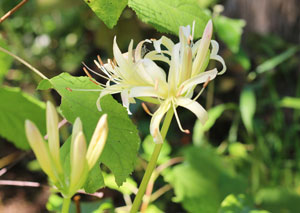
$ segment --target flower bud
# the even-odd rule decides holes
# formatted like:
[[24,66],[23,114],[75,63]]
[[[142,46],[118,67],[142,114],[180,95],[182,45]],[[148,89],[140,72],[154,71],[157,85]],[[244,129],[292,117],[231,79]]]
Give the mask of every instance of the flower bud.
[[72,147],[70,159],[71,169],[70,182],[69,193],[72,194],[82,187],[86,178],[87,172],[86,149],[86,142],[84,136],[82,132],[79,132],[76,137],[71,146]]
[[72,134],[71,141],[70,156],[74,155],[73,154],[72,151],[74,148],[73,149],[74,142],[78,133],[82,132],[82,123],[79,117],[77,117],[73,125]]
[[99,120],[96,128],[94,132],[90,143],[88,149],[86,157],[87,159],[89,170],[93,168],[103,150],[107,138],[108,132],[107,116],[105,113]]
[[54,106],[51,102],[48,101],[47,103],[46,112],[47,132],[48,136],[48,144],[50,152],[56,167],[59,173],[62,173],[62,167],[60,161],[60,154],[59,150],[60,150],[59,136],[58,123],[58,116],[56,110]]
[[53,170],[53,166],[51,158],[49,152],[48,148],[35,124],[28,120],[26,120],[25,123],[25,130],[27,138],[32,149],[40,165],[43,170],[50,178],[53,182],[56,182],[56,178]]

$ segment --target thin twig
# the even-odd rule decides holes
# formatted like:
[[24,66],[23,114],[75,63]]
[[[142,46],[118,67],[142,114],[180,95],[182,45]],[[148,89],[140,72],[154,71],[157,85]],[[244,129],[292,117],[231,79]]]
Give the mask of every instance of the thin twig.
[[21,63],[28,67],[30,69],[37,74],[42,78],[45,79],[49,79],[38,70],[31,65],[27,62],[16,55],[5,49],[1,47],[0,46],[0,51],[1,51],[11,56],[17,60]]
[[[43,185],[37,182],[25,181],[6,180],[0,180],[0,185],[13,186],[30,187],[42,187],[49,188],[51,187],[47,185]],[[77,193],[93,196],[99,198],[103,198],[103,192],[87,193],[82,190],[78,190]]]
[[28,0],[22,0],[22,2],[21,2],[12,9],[9,11],[4,15],[0,18],[0,23],[1,23],[6,19],[12,14],[25,4]]

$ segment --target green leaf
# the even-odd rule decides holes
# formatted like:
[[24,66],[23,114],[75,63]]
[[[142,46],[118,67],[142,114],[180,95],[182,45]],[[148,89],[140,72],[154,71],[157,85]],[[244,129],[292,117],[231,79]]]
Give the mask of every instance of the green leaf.
[[202,35],[204,28],[206,24],[210,18],[210,15],[204,10],[200,8],[197,0],[190,0],[186,1],[176,0],[166,0],[162,1],[150,0],[128,0],[128,6],[132,8],[136,13],[139,18],[144,22],[149,24],[155,27],[158,31],[163,32],[172,33],[178,35],[180,25],[181,26],[192,25],[193,21],[195,21],[195,37],[198,38]]
[[255,94],[253,90],[249,88],[245,88],[242,92],[240,98],[240,109],[243,122],[248,132],[252,133],[253,131],[253,118],[255,113],[256,107],[256,101]]
[[126,182],[124,182],[122,186],[118,187],[114,180],[114,178],[112,174],[107,174],[103,173],[104,175],[105,185],[110,188],[116,190],[120,192],[124,195],[131,195],[136,188],[137,190],[137,184],[131,177],[127,178]]
[[222,201],[228,194],[237,194],[242,193],[245,189],[245,181],[238,177],[228,165],[224,164],[224,160],[216,154],[215,150],[209,147],[191,147],[184,151],[186,161],[182,164],[173,167],[170,173],[165,175],[166,181],[170,182],[174,189],[176,197],[172,200],[176,202],[181,202],[184,208],[189,212],[198,212],[213,213],[217,212]]
[[262,210],[258,210],[254,208],[252,203],[248,200],[244,194],[236,195],[230,194],[224,199],[219,210],[219,213],[261,213],[269,213],[268,211]]
[[256,68],[256,72],[260,74],[273,69],[280,64],[292,56],[300,49],[299,46],[295,46],[297,47],[292,47],[288,49],[282,53],[268,60],[261,64]]
[[25,134],[24,124],[26,119],[33,121],[37,125],[43,136],[45,133],[45,103],[41,102],[27,94],[22,92],[19,88],[14,88],[4,87],[0,89],[0,98],[1,102],[0,107],[0,135],[5,138],[9,141],[13,143],[18,148],[26,150],[31,149],[27,141]]
[[[142,143],[142,145],[144,152],[142,155],[142,156],[145,160],[149,161],[153,152],[155,145],[154,140],[153,142],[153,137],[150,135],[148,135],[144,140]],[[159,157],[157,161],[157,164],[160,164],[165,162],[171,158],[169,156],[171,152],[171,148],[167,141],[165,140],[159,155]]]
[[243,31],[243,27],[247,24],[244,20],[240,19],[233,19],[223,16],[218,16],[214,18],[214,25],[219,38],[226,44],[233,53],[237,53],[239,50],[240,42]]
[[[109,135],[104,149],[100,159],[101,163],[105,164],[114,174],[116,183],[120,186],[125,181],[129,174],[133,171],[136,160],[140,142],[137,129],[127,115],[127,111],[123,106],[118,103],[109,95],[105,97],[101,100],[102,112],[99,112],[95,105],[100,92],[70,91],[65,88],[78,89],[99,89],[101,88],[91,82],[88,77],[73,77],[66,73],[64,73],[49,80],[52,85],[62,97],[62,102],[60,108],[64,117],[71,123],[75,121],[76,117],[80,117],[86,137],[89,142],[100,116],[105,113],[108,114]],[[88,192],[96,191],[99,187],[100,176],[100,169],[97,170],[95,177],[89,174],[88,181],[89,183]]]
[[122,12],[126,6],[128,1],[129,0],[117,0],[119,1],[111,0],[84,0],[94,12],[107,26],[107,27],[112,28],[116,25],[119,18]]
[[[13,60],[12,57],[11,57],[5,53],[0,51],[0,86],[1,84],[3,80],[3,79],[11,66]],[[0,47],[2,47],[6,49],[8,48],[5,41],[0,34]]]
[[282,107],[286,107],[296,109],[300,109],[300,98],[290,97],[284,97],[280,102],[280,104]]

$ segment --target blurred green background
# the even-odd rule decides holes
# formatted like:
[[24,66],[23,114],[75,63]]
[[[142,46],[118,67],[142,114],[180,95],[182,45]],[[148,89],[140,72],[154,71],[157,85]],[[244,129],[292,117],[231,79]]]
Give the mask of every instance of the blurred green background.
[[[221,21],[214,23],[216,40],[220,42],[220,52],[227,65],[227,73],[211,82],[199,101],[209,112],[209,120],[205,126],[201,125],[189,111],[179,109],[179,114],[184,127],[190,129],[192,133],[188,135],[181,133],[174,121],[167,138],[170,146],[162,163],[177,156],[185,156],[185,162],[177,165],[164,172],[156,182],[155,189],[171,184],[172,188],[154,202],[149,212],[182,212],[213,212],[217,210],[221,212],[255,212],[261,209],[277,213],[300,212],[300,91],[299,30],[300,16],[297,1],[290,1],[286,7],[282,1],[262,1],[255,6],[248,1],[199,1],[199,7],[208,8],[217,13],[220,7],[215,7],[216,2],[224,6],[224,15],[233,18],[244,19],[246,24],[242,35],[240,48],[235,46],[234,29],[243,29],[239,22]],[[77,76],[85,75],[82,69],[81,61],[96,70],[93,61],[99,53],[104,60],[112,57],[112,42],[115,35],[120,49],[125,52],[131,38],[135,45],[141,40],[151,38],[160,38],[162,34],[158,32],[151,26],[140,21],[133,10],[126,7],[115,27],[110,29],[94,14],[84,1],[64,0],[37,0],[28,2],[0,25],[0,45],[5,47],[28,62],[50,78],[64,72]],[[46,92],[36,91],[40,78],[18,62],[0,52],[0,82],[3,86],[18,87],[42,101],[52,100],[59,105],[61,99],[56,92]],[[50,193],[48,189],[41,188],[37,189],[8,186],[0,186],[0,212],[14,212],[22,206],[25,212],[39,212],[46,211],[44,206]],[[35,169],[33,155],[29,153],[25,155],[4,138],[0,138],[0,158],[15,152],[17,157],[1,179],[26,180],[47,183],[46,177]],[[132,106],[133,118],[143,139],[148,135],[150,118],[138,104]],[[105,187],[102,191],[110,204],[108,208],[124,205],[121,194],[114,190]],[[144,145],[141,149],[141,159],[137,164],[137,169],[133,177],[138,184],[143,173],[142,162],[148,158],[150,146]],[[16,1],[0,0],[0,16],[15,6]],[[67,126],[64,131],[67,138],[70,130]],[[175,35],[169,35],[175,41],[179,41]],[[92,200],[83,196],[83,202]],[[222,208],[218,207],[222,201]],[[6,100],[0,100],[0,104]]]

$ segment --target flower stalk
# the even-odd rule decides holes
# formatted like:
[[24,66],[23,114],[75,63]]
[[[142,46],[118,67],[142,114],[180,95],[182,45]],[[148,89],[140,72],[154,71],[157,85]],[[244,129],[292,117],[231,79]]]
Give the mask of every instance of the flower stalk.
[[[130,213],[136,213],[139,209],[148,184],[152,174],[156,166],[157,161],[161,150],[163,145],[163,143],[157,143],[156,142],[155,147],[149,162],[148,164],[144,175],[137,194],[134,200]],[[167,113],[161,130],[161,134],[163,139],[164,140],[168,131],[174,112],[172,108],[170,108],[170,109]]]

